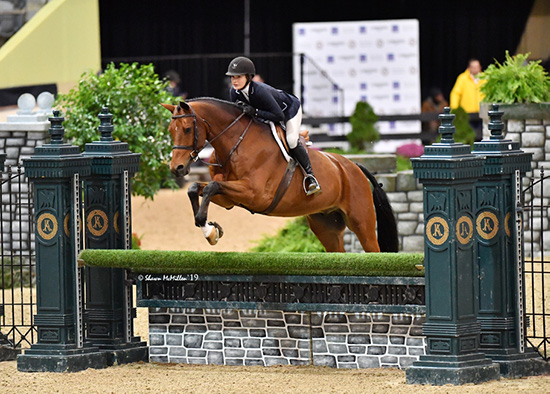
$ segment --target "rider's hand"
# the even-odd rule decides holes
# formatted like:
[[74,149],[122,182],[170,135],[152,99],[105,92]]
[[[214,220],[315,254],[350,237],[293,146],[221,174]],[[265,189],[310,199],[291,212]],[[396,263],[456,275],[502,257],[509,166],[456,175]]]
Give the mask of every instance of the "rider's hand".
[[242,110],[245,114],[254,117],[256,114],[257,110],[253,107],[252,106],[241,101],[237,101],[237,104]]

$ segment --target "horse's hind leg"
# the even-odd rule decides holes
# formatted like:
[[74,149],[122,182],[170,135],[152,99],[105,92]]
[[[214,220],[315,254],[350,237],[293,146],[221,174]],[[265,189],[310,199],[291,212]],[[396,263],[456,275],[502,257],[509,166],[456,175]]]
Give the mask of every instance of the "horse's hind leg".
[[335,211],[330,213],[318,213],[307,216],[308,223],[312,231],[324,246],[327,252],[345,252],[343,240],[344,231],[346,226],[342,213],[338,211]]
[[374,211],[374,207],[369,208],[371,209],[357,207],[353,214],[346,217],[347,226],[354,232],[361,244],[365,252],[380,252],[380,249],[376,233],[376,217]]

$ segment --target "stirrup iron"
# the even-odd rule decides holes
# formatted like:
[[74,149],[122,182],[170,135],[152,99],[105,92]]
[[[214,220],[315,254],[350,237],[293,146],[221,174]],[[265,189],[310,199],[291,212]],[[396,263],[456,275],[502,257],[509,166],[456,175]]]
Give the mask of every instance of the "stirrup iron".
[[[320,192],[321,190],[320,186],[318,182],[314,176],[310,174],[309,174],[304,177],[303,184],[304,191],[307,196]],[[309,189],[306,185],[310,179],[312,183],[310,184]]]

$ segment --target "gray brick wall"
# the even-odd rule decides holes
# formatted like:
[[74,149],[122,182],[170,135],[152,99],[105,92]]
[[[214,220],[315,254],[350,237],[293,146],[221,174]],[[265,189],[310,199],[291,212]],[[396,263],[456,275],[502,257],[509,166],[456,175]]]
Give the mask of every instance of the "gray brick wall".
[[387,367],[406,368],[424,354],[425,340],[420,330],[425,317],[399,314],[389,314],[314,312],[298,312],[237,310],[163,308],[149,308],[149,326],[150,362],[233,365],[312,365],[340,368],[370,368]]
[[[525,120],[504,120],[505,127],[504,132],[505,137],[513,141],[518,141],[522,150],[526,152],[533,152],[533,159],[531,164],[533,170],[527,174],[528,177],[532,176],[539,177],[542,167],[545,175],[550,175],[550,119],[527,119]],[[535,256],[540,257],[542,250],[546,251],[550,250],[550,225],[547,213],[541,216],[541,212],[533,212],[533,234],[531,230],[530,218],[526,212],[524,215],[524,250],[527,257]],[[534,205],[550,206],[550,182],[546,179],[544,183],[546,191],[536,186],[533,191]],[[490,137],[487,120],[484,120],[484,138]],[[529,180],[525,177],[522,184],[525,189],[529,184]],[[526,204],[530,203],[529,199]]]
[[[50,123],[46,121],[40,122],[0,122],[0,151],[6,153],[5,170],[2,176],[2,211],[1,215],[3,232],[2,247],[4,251],[16,252],[20,250],[26,250],[30,247],[34,250],[34,232],[30,230],[28,206],[32,206],[28,200],[29,185],[24,178],[19,185],[18,178],[11,182],[6,182],[7,177],[17,175],[17,165],[21,163],[23,158],[27,158],[34,154],[34,148],[48,142],[50,137],[48,132]],[[7,173],[9,165],[12,175]]]

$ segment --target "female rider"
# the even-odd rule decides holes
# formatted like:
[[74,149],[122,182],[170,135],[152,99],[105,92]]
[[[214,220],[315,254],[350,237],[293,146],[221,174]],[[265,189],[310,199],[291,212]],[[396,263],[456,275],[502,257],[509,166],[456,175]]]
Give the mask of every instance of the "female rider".
[[255,67],[253,62],[246,57],[239,56],[230,62],[226,75],[231,76],[230,100],[241,106],[246,114],[277,123],[284,122],[286,129],[286,136],[290,150],[290,154],[301,166],[307,174],[304,183],[305,191],[308,196],[321,191],[320,186],[314,175],[306,148],[299,142],[299,134],[302,118],[302,111],[300,103],[297,97],[281,90],[276,89],[269,85],[261,82],[252,81],[255,74]]

